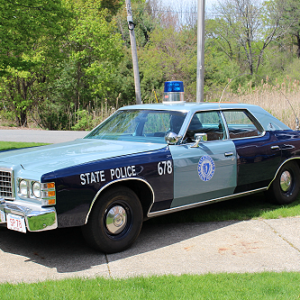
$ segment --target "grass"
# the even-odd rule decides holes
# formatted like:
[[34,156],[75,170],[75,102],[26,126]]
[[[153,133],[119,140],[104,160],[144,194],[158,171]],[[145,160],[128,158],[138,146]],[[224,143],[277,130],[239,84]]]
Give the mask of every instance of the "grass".
[[23,148],[34,147],[38,146],[47,145],[46,143],[37,143],[19,142],[8,142],[0,141],[0,151],[12,150],[17,149]]
[[236,220],[242,220],[257,219],[261,218],[266,219],[275,219],[285,217],[291,217],[300,216],[300,197],[292,204],[281,206],[269,203],[266,199],[264,193],[255,194],[248,196],[200,207],[163,216],[158,218],[151,219],[147,222],[152,222],[158,224],[170,223],[199,222],[219,221]]
[[300,107],[299,103],[300,89],[300,83],[298,79],[293,81],[287,77],[282,84],[278,84],[272,85],[268,83],[268,79],[260,84],[254,87],[250,84],[246,90],[238,89],[238,93],[231,93],[228,88],[223,98],[223,102],[229,101],[234,102],[252,104],[259,105],[294,130],[296,126],[295,117],[300,117]]
[[30,284],[4,284],[0,285],[0,289],[1,299],[33,299],[37,300],[41,299],[45,300],[50,299],[108,299],[203,299],[207,300],[212,299],[249,299],[253,300],[258,299],[299,299],[300,295],[300,274],[295,272],[271,273],[267,273],[255,274],[213,274],[201,275],[163,276],[141,277],[125,279],[110,279],[98,278],[89,280],[87,279],[71,279],[59,281],[52,281]]

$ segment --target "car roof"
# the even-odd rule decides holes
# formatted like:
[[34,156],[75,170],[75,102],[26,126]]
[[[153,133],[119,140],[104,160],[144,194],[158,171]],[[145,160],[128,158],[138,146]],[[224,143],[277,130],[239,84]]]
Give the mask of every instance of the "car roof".
[[178,103],[169,103],[146,104],[126,106],[120,109],[124,110],[128,109],[132,110],[139,109],[149,110],[147,109],[156,110],[161,110],[189,112],[193,112],[205,110],[228,109],[247,109],[252,110],[256,107],[262,110],[263,109],[257,106],[248,104],[232,103],[218,103],[206,102],[202,103],[186,102],[182,102]]
[[279,130],[289,130],[290,128],[261,107],[256,105],[240,103],[227,103],[205,102],[201,103],[189,102],[182,102],[178,103],[167,103],[145,104],[126,106],[119,109],[122,110],[155,110],[178,111],[188,113],[190,116],[199,111],[220,110],[242,109],[250,111],[254,116],[261,124],[265,130]]

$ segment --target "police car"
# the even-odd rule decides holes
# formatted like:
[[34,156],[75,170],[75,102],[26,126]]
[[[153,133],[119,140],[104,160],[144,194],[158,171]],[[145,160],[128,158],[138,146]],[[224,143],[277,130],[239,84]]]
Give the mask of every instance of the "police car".
[[121,108],[82,139],[55,145],[4,152],[0,153],[0,221],[9,229],[26,233],[50,230],[63,227],[82,226],[84,236],[90,245],[105,253],[112,253],[124,250],[133,244],[140,233],[143,221],[149,218],[263,191],[267,192],[268,197],[279,204],[285,204],[293,202],[299,194],[299,184],[300,133],[291,129],[260,107],[245,104],[205,103],[185,103],[183,97],[183,83],[178,81],[165,83],[164,104],[135,105]]

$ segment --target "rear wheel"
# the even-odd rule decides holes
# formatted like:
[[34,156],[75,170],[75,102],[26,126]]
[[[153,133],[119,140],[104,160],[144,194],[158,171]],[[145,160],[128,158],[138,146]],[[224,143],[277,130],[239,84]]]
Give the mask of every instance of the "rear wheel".
[[268,198],[273,202],[279,204],[288,204],[294,202],[297,198],[299,194],[300,186],[300,176],[299,169],[298,165],[294,162],[288,162],[281,168],[277,176],[273,182],[268,192]]
[[94,248],[108,254],[122,251],[130,247],[134,242],[140,233],[143,221],[143,212],[141,204],[135,193],[127,187],[119,187],[105,192],[96,203],[90,215],[88,223],[82,229],[85,238],[90,245]]

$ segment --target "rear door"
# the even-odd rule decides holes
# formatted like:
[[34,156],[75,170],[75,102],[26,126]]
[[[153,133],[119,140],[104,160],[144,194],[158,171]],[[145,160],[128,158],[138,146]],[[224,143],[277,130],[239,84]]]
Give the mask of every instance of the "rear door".
[[272,132],[265,132],[261,125],[258,122],[247,110],[229,110],[223,112],[225,118],[228,126],[229,136],[233,141],[235,145],[237,153],[237,186],[234,193],[240,193],[267,187],[273,178],[281,163],[281,151],[278,140]]

